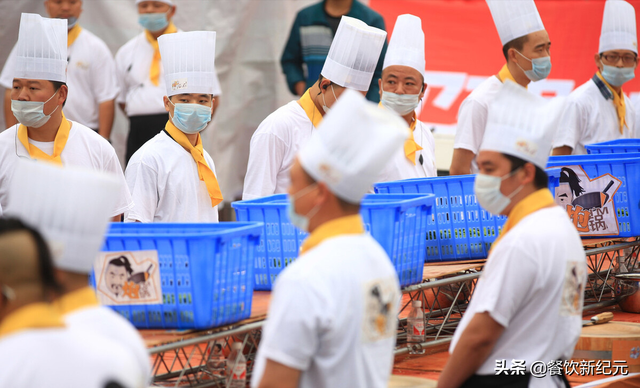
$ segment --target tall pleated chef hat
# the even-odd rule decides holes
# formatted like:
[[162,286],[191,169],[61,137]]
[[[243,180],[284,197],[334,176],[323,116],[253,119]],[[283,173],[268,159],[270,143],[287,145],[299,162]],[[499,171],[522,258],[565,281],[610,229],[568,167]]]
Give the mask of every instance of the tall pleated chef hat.
[[380,29],[369,26],[362,21],[351,17],[342,16],[341,20],[331,45],[321,73],[323,77],[341,86],[361,91],[367,91],[369,87],[388,33]]
[[213,94],[215,83],[215,49],[216,33],[212,31],[195,31],[191,32],[180,32],[172,34],[165,34],[159,37],[158,40],[167,92],[167,96],[190,93]]
[[16,63],[13,78],[66,82],[67,56],[67,20],[44,18],[37,14],[22,13],[20,24],[18,41],[16,45]]
[[633,6],[627,2],[622,0],[607,0],[605,4],[599,46],[599,53],[611,50],[629,50],[638,53],[637,40],[635,11]]
[[498,32],[501,42],[503,46],[513,40],[541,30],[545,29],[535,4],[533,0],[486,0],[492,15],[493,20]]
[[[171,0],[152,0],[155,1],[167,4],[172,6],[175,5],[173,1]],[[149,0],[136,0],[135,3],[136,5],[145,1],[151,1]]]
[[425,37],[422,29],[420,17],[409,14],[403,14],[398,17],[392,33],[384,60],[383,69],[393,65],[406,66],[416,69],[424,78],[425,68]]
[[342,94],[309,140],[297,154],[303,169],[317,181],[325,183],[337,197],[351,203],[359,203],[362,198],[370,189],[379,176],[380,172],[388,163],[393,154],[401,149],[408,135],[406,122],[398,115],[389,110],[381,109],[375,104],[367,101],[363,95],[355,91],[346,89]]
[[9,198],[6,214],[20,219],[38,230],[49,244],[56,267],[63,270],[80,273],[89,273],[96,256],[102,247],[109,220],[115,207],[120,182],[115,177],[101,172],[70,167],[63,168],[47,163],[21,159],[10,183]]
[[553,138],[557,128],[558,122],[566,101],[564,97],[557,97],[550,100],[534,95],[521,86],[510,81],[504,83],[489,108],[485,132],[480,150],[495,151],[517,157],[545,169],[552,147]]

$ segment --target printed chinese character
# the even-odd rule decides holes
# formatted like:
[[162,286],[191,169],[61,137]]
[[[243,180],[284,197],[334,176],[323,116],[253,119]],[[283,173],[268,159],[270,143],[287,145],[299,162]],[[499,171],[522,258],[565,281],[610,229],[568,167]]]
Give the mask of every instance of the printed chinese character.
[[589,220],[591,216],[591,211],[585,210],[579,205],[574,207],[568,204],[566,208],[568,214],[574,225],[579,232],[589,232]]
[[512,360],[511,367],[511,375],[525,375],[526,370],[525,361],[526,360]]
[[611,370],[611,361],[609,360],[598,360],[596,364],[596,375],[611,375],[612,371]]
[[580,370],[579,374],[582,376],[590,375],[594,375],[595,367],[595,361],[593,360],[582,360],[580,363]]
[[565,368],[565,372],[567,376],[571,376],[573,374],[578,374],[578,369],[579,365],[578,362],[571,360],[573,361],[565,361],[564,366]]
[[548,364],[548,372],[550,376],[553,376],[558,375],[558,376],[562,375],[563,362],[559,360],[555,360],[557,361],[550,361]]
[[504,359],[500,360],[495,360],[496,362],[495,371],[495,375],[506,374],[504,375],[509,375],[509,368],[506,367],[506,361],[507,360]]
[[620,360],[614,360],[613,363],[613,375],[619,375],[617,374],[624,375],[628,375],[628,365],[626,365],[626,361]]

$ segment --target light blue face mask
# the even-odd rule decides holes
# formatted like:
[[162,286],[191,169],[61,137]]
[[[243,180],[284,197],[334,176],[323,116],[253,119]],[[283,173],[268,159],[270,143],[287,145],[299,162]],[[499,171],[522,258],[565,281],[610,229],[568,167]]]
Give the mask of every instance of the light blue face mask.
[[72,16],[68,18],[67,17],[68,25],[68,29],[70,29],[74,27],[77,24],[78,18]]
[[288,196],[287,210],[287,214],[292,224],[297,228],[305,232],[309,232],[309,227],[310,219],[319,211],[320,205],[317,205],[313,208],[305,215],[301,215],[295,212],[295,201],[300,198],[317,188],[317,183],[314,183],[297,192],[296,194]]
[[601,74],[606,81],[611,85],[618,87],[622,86],[625,83],[635,78],[635,67],[626,67],[620,68],[612,66],[605,65],[601,62],[603,69]]
[[187,134],[193,134],[201,132],[211,120],[211,107],[198,104],[182,103],[174,104],[170,99],[169,101],[174,107],[174,112],[171,118],[172,122],[178,129]]
[[168,27],[169,23],[166,13],[146,13],[141,15],[140,13],[138,21],[141,26],[148,31],[153,32],[160,31]]
[[550,73],[552,66],[549,56],[539,58],[535,58],[532,60],[526,57],[517,50],[515,51],[524,58],[532,63],[532,70],[524,70],[516,61],[516,63],[529,79],[534,82],[547,78]]

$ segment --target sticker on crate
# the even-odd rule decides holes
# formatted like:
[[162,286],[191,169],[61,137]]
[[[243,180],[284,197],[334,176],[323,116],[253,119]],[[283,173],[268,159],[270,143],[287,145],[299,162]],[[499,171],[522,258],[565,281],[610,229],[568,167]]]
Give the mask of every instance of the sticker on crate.
[[97,296],[101,304],[108,305],[153,304],[162,304],[162,297],[158,258],[158,252],[154,250],[141,251],[101,252],[94,264],[94,274],[96,281]]
[[580,166],[568,166],[561,169],[559,185],[555,190],[555,199],[556,203],[566,209],[574,225],[582,236],[619,235],[619,226],[614,203],[614,196],[623,182],[610,174],[606,174],[593,178],[589,177]]

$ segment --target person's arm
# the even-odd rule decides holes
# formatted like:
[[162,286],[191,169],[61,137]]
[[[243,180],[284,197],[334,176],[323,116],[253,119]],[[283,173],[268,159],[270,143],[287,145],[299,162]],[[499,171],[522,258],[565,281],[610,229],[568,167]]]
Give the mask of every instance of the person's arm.
[[8,128],[16,124],[17,124],[17,120],[13,114],[12,112],[11,105],[11,89],[5,89],[4,100],[4,110],[5,124],[5,128]]
[[306,82],[304,81],[299,81],[294,85],[295,93],[296,95],[301,96],[303,95],[307,88],[306,86]]
[[584,137],[589,131],[589,112],[584,108],[579,99],[575,98],[570,95],[567,99],[557,125],[557,130],[553,142],[552,155],[571,155]]
[[301,371],[296,369],[288,367],[280,363],[267,359],[266,365],[263,376],[257,388],[296,388],[298,387]]
[[452,164],[451,163],[449,174],[453,176],[454,175],[464,175],[471,174],[471,165],[475,155],[472,151],[466,149],[460,148],[456,148],[453,153]]
[[300,34],[300,27],[299,14],[298,14],[291,29],[290,34],[281,58],[281,62],[282,70],[285,75],[289,89],[294,94],[299,95],[299,84],[301,81],[305,87],[302,88],[306,90],[306,82],[303,70],[303,61]]
[[99,124],[98,133],[109,141],[111,133],[114,120],[115,112],[115,100],[109,100],[99,104]]
[[258,198],[277,193],[276,192],[278,174],[282,166],[286,149],[286,145],[282,140],[272,133],[260,133],[261,126],[284,125],[281,123],[263,122],[256,132],[252,137],[250,144],[250,152],[243,190],[243,200]]
[[561,146],[553,149],[552,155],[556,156],[559,155],[571,155],[573,150],[572,147],[568,146]]
[[153,222],[157,209],[157,205],[159,201],[158,184],[158,175],[154,168],[151,167],[139,160],[131,160],[125,171],[126,186],[127,192],[130,192],[133,204],[131,208],[124,212],[124,222],[141,222],[148,223]]
[[124,115],[125,114],[126,116],[126,104],[124,103],[118,103],[118,105],[122,111]]
[[465,329],[438,380],[438,388],[457,388],[475,373],[486,360],[490,354],[496,343],[504,331],[504,327],[494,320],[488,312],[476,314]]

